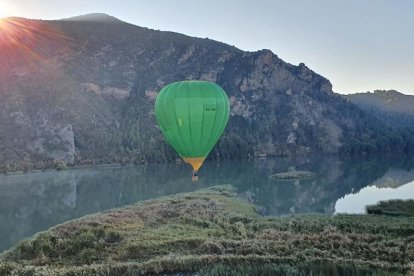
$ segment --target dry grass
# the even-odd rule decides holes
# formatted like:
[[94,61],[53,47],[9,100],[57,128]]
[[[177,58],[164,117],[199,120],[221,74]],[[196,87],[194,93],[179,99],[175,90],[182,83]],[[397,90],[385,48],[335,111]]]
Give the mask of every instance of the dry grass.
[[305,275],[311,272],[315,275],[322,275],[326,269],[340,271],[350,275],[368,272],[403,274],[410,272],[410,263],[414,263],[414,222],[413,218],[363,215],[341,215],[332,217],[320,215],[307,215],[277,218],[261,217],[255,213],[255,206],[236,199],[230,186],[221,186],[196,192],[153,200],[99,214],[89,216],[60,225],[21,243],[1,257],[0,274],[15,273],[29,275],[131,275],[153,273],[188,272],[200,271],[209,275],[226,275],[233,270],[234,274],[281,275]]

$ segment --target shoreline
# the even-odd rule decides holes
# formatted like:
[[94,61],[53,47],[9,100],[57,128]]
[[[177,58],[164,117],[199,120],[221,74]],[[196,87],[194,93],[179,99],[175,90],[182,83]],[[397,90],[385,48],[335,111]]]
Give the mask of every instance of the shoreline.
[[[366,158],[369,160],[373,160],[379,157],[395,159],[401,159],[402,156],[405,159],[411,159],[414,157],[408,153],[402,155],[395,153],[392,154],[388,153],[379,154],[363,155],[356,155],[352,156],[339,154],[315,153],[311,153],[306,155],[268,155],[264,157],[259,156],[247,157],[243,159],[226,159],[220,160],[208,159],[205,161],[216,161],[214,162],[233,161],[235,160],[240,161],[256,161],[260,162],[269,159],[285,159],[308,158],[312,159],[324,157],[332,157],[337,158],[341,160],[351,160],[357,158]],[[66,169],[58,169],[52,166],[44,169],[37,169],[25,171],[18,171],[0,172],[0,176],[17,175],[21,175],[25,174],[46,172],[53,171],[64,171],[71,170],[92,168],[121,167],[130,167],[143,165],[150,164],[171,164],[182,163],[182,160],[178,162],[176,159],[167,162],[140,162],[139,164],[131,163],[127,163],[123,164],[118,162],[118,163],[90,164],[79,165],[79,164],[72,165],[68,165]]]
[[0,255],[0,273],[33,273],[28,275],[53,275],[57,274],[78,275],[94,275],[98,273],[108,273],[112,275],[136,275],[133,273],[197,273],[201,271],[206,274],[223,271],[244,272],[256,269],[266,271],[302,271],[315,272],[330,269],[348,271],[353,274],[368,271],[377,271],[381,275],[403,275],[409,272],[414,262],[414,219],[407,217],[392,217],[376,215],[338,215],[332,216],[311,214],[280,217],[264,217],[256,213],[256,207],[238,198],[231,186],[225,185],[141,202],[121,208],[90,215],[61,224],[21,242],[13,248]]

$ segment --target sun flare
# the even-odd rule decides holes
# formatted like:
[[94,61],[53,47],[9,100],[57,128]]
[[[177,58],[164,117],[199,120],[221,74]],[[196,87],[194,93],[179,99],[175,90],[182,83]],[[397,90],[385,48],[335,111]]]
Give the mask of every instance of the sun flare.
[[32,64],[46,60],[50,53],[62,47],[68,38],[62,33],[48,24],[43,22],[39,22],[27,19],[17,18],[7,18],[5,19],[0,19],[0,54],[3,58],[3,67],[7,65],[11,66],[16,63]]
[[3,18],[9,17],[15,15],[13,14],[14,10],[9,4],[2,0],[0,0],[0,21]]
[[1,2],[0,3],[0,21],[3,17],[4,18],[9,16],[5,10]]

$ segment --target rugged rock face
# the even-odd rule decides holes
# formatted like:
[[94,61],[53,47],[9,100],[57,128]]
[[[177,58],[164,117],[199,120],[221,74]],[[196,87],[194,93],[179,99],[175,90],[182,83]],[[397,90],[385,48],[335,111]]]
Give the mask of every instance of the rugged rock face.
[[231,104],[231,117],[228,127],[211,157],[216,158],[246,158],[257,154],[280,155],[299,155],[317,152],[337,153],[354,138],[371,139],[376,127],[375,119],[367,115],[345,99],[332,92],[332,85],[327,79],[315,73],[303,64],[296,66],[286,63],[270,51],[245,52],[225,44],[207,39],[192,38],[176,33],[155,31],[135,26],[104,15],[95,15],[56,21],[40,21],[15,18],[8,19],[0,30],[0,79],[0,163],[2,167],[43,167],[58,159],[70,163],[135,162],[172,160],[178,156],[165,143],[156,125],[153,108],[156,95],[164,85],[174,81],[186,79],[200,79],[216,82],[227,91]]

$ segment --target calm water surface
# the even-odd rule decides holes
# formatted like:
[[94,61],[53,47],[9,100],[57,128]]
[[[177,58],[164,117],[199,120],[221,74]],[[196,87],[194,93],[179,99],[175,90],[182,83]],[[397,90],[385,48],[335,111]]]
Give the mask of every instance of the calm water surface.
[[[341,160],[335,157],[273,159],[246,161],[207,162],[200,171],[200,182],[195,184],[191,182],[191,168],[184,164],[145,165],[130,167],[79,169],[60,172],[52,171],[20,175],[0,176],[0,252],[9,248],[20,240],[65,221],[88,214],[133,203],[142,200],[184,192],[194,191],[202,188],[224,184],[232,184],[237,190],[239,196],[259,206],[262,213],[266,215],[282,215],[298,213],[364,213],[365,206],[385,199],[414,198],[414,158],[405,157],[363,160],[359,159]],[[316,173],[316,178],[298,181],[277,181],[269,179],[269,175],[294,169],[299,170],[308,170]]]

